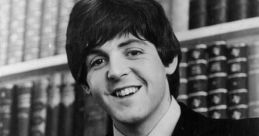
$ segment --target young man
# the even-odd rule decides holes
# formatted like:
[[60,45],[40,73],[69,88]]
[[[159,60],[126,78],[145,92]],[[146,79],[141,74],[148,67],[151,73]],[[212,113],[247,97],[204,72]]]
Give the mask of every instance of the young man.
[[181,58],[180,45],[174,34],[162,8],[156,1],[152,0],[80,0],[74,7],[71,13],[67,33],[67,40],[66,47],[69,67],[77,83],[81,85],[85,90],[85,92],[91,94],[100,105],[111,117],[113,121],[113,136],[168,136],[172,135],[183,136],[208,136],[257,135],[253,130],[259,128],[258,120],[245,120],[237,121],[208,119],[188,109],[182,104],[178,104],[175,99],[179,84],[179,62]]

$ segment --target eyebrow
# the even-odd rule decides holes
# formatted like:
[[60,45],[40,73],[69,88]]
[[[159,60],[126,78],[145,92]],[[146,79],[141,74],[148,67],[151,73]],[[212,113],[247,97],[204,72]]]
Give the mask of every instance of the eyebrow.
[[143,41],[145,40],[134,39],[130,39],[128,40],[123,42],[118,45],[118,47],[123,47],[133,43],[140,43],[144,45],[148,45]]
[[96,54],[97,55],[105,56],[107,54],[105,52],[97,48],[95,48],[91,49],[91,50],[87,52],[86,57],[87,58],[92,55]]
[[[141,43],[142,45],[146,45],[148,44],[144,42],[144,40],[133,39],[129,39],[127,40],[122,42],[117,46],[120,48],[124,47],[133,43]],[[88,51],[86,56],[93,55],[93,54],[97,54],[105,56],[105,52],[104,52],[101,50],[97,48],[99,47],[95,48],[94,48]]]

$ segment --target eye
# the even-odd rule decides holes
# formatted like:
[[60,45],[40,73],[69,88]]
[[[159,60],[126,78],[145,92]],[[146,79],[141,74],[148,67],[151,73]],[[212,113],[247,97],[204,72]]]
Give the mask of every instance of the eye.
[[126,54],[128,57],[135,57],[140,55],[143,54],[143,51],[139,49],[129,49]]
[[98,68],[104,65],[106,60],[104,59],[106,58],[100,57],[96,57],[92,59],[90,63],[90,67],[93,68]]

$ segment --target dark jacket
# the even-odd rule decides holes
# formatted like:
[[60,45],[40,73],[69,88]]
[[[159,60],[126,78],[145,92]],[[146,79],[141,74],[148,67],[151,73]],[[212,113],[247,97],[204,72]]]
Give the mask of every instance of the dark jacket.
[[[188,108],[183,104],[179,102],[181,109],[181,114],[179,120],[173,133],[172,136],[259,136],[259,118],[235,120],[225,119],[213,119],[202,116],[204,115],[199,114]],[[106,136],[112,136],[112,134],[108,135]]]
[[239,120],[221,119],[212,119],[205,117],[202,115],[193,111],[185,106],[185,105],[180,103],[181,111],[181,113],[180,118],[172,135],[173,136],[259,136],[259,119],[243,119]]

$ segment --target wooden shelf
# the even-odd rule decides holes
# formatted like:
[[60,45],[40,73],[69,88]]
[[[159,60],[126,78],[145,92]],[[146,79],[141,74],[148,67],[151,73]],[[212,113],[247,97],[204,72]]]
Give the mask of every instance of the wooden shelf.
[[58,55],[44,58],[33,60],[28,61],[19,63],[2,66],[0,68],[0,85],[1,83],[10,82],[15,82],[28,78],[33,78],[38,76],[41,75],[49,74],[53,72],[67,70],[68,68],[67,63],[67,59],[65,54],[61,54],[63,55]]
[[247,42],[249,43],[259,39],[259,17],[254,17],[256,18],[251,18],[220,24],[200,28],[196,29],[193,29],[189,31],[176,33],[176,36],[181,43],[182,46],[188,46],[203,43],[208,43],[214,41],[221,40],[225,40],[229,42]]
[[[180,42],[182,46],[192,46],[196,44],[203,43],[208,43],[213,41],[222,40],[227,40],[227,42],[251,42],[255,40],[259,40],[259,17],[255,17],[257,18],[252,18],[221,24],[194,29],[189,31],[176,33],[176,35]],[[64,70],[68,70],[66,54],[54,56],[19,63],[3,66],[0,67],[0,84],[3,83],[13,81],[22,80],[29,77],[31,78],[36,77],[40,75],[49,74],[52,72],[60,71]]]

